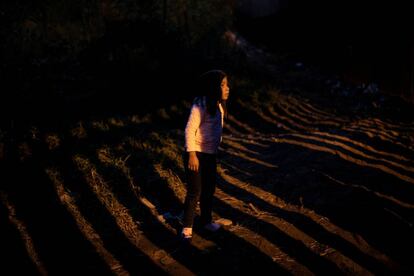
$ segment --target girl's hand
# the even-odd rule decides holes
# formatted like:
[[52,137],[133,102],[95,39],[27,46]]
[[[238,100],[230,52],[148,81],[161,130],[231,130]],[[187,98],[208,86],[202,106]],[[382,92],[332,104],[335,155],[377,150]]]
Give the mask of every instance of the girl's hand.
[[189,156],[188,168],[193,171],[198,172],[199,166],[199,161],[196,155],[196,152],[191,152],[190,151]]

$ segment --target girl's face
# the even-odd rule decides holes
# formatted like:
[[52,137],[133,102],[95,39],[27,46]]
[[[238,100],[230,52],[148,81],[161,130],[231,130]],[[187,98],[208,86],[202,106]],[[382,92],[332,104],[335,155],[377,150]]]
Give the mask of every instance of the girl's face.
[[227,100],[229,96],[229,90],[227,77],[223,78],[223,79],[221,83],[221,92],[222,90],[221,96],[222,100]]

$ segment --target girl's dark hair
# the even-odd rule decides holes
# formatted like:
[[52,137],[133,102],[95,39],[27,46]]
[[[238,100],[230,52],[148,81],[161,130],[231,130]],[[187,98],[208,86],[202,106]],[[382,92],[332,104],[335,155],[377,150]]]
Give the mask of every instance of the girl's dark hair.
[[216,116],[217,106],[217,101],[219,101],[223,108],[225,116],[227,117],[227,112],[226,101],[221,99],[222,92],[221,87],[221,83],[223,79],[228,76],[221,70],[212,70],[204,73],[199,76],[197,82],[197,88],[199,92],[199,97],[196,98],[196,102],[203,104],[202,97],[205,97],[205,101],[207,112],[212,116]]

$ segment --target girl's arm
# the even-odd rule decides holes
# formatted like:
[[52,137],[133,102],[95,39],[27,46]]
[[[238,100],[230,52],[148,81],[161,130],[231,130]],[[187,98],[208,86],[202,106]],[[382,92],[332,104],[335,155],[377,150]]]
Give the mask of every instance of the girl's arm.
[[193,171],[198,172],[199,166],[199,161],[195,151],[190,151],[189,154],[188,168]]
[[201,108],[197,105],[193,105],[191,110],[185,130],[185,143],[186,151],[189,152],[189,157],[188,168],[193,171],[198,172],[199,166],[199,162],[196,153],[196,145],[195,140],[196,132],[200,125],[201,124],[202,112]]
[[202,108],[194,104],[192,106],[185,130],[185,147],[187,152],[195,151],[196,149],[195,136],[196,138],[196,132],[199,127],[201,123],[202,115]]

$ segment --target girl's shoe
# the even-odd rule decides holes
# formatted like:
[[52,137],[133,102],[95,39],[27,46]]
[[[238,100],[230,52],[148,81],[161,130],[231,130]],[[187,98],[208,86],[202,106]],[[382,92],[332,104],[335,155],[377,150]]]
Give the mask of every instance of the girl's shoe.
[[181,232],[180,237],[181,240],[185,242],[191,242],[192,236],[192,228],[186,227],[184,227]]
[[217,223],[213,222],[207,224],[204,226],[204,230],[205,229],[211,232],[215,232],[219,230],[221,227],[221,225]]

